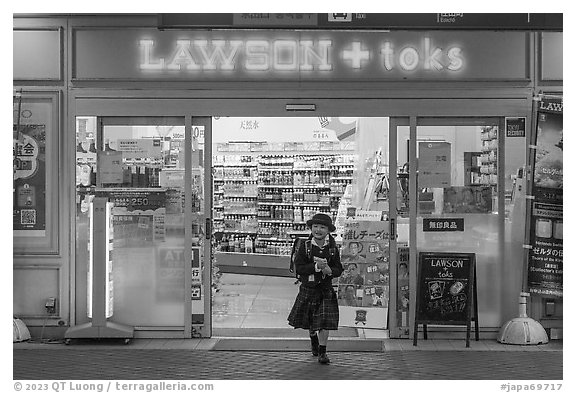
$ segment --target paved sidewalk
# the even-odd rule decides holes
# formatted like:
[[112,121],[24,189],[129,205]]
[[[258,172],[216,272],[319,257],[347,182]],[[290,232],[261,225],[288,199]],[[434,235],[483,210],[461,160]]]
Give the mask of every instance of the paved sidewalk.
[[268,380],[278,379],[291,380],[476,380],[535,380],[550,381],[563,379],[563,358],[562,341],[539,346],[526,346],[504,345],[489,341],[472,342],[471,348],[466,348],[463,340],[429,340],[424,344],[414,348],[408,340],[381,340],[382,350],[348,351],[329,350],[331,365],[320,365],[306,349],[306,341],[301,341],[302,350],[292,350],[293,344],[282,347],[282,340],[276,340],[274,344],[266,344],[269,349],[255,345],[253,349],[239,350],[215,349],[220,339],[162,340],[135,339],[128,345],[106,342],[86,342],[68,345],[59,344],[18,343],[13,345],[13,379],[18,380]]

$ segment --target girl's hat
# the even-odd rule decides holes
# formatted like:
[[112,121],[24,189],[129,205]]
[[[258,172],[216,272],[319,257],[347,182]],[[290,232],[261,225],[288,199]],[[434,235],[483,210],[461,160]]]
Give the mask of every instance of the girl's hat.
[[320,224],[328,227],[330,232],[332,232],[336,230],[335,226],[333,225],[331,217],[325,214],[320,213],[313,215],[312,219],[308,220],[305,224],[310,228],[311,228],[313,224]]

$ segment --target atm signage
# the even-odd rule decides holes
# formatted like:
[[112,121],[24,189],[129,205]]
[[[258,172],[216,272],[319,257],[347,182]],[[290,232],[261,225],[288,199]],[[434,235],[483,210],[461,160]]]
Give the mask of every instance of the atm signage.
[[256,73],[275,72],[312,72],[329,73],[338,68],[357,70],[375,66],[380,71],[384,73],[396,70],[407,72],[420,71],[458,73],[465,65],[465,53],[461,47],[438,42],[425,35],[420,41],[399,45],[393,41],[384,39],[377,42],[352,39],[343,45],[336,45],[332,39],[307,40],[303,39],[276,39],[272,40],[254,39],[237,40],[233,39],[177,39],[161,52],[153,39],[139,39],[140,62],[139,67],[141,71],[157,71],[198,73],[219,71],[226,72],[237,70]]

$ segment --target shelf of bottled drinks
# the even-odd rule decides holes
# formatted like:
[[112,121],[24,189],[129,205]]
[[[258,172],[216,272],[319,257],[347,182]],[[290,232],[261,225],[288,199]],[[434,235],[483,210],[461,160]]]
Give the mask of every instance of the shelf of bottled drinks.
[[356,161],[356,156],[353,143],[343,144],[336,142],[331,145],[333,149],[311,149],[319,144],[305,144],[296,152],[290,143],[290,150],[280,150],[278,146],[259,146],[258,150],[252,151],[248,148],[241,149],[231,146],[218,146],[213,159],[214,205],[214,229],[217,241],[216,251],[227,253],[248,253],[274,255],[290,255],[294,237],[308,235],[309,231],[305,223],[316,213],[324,213],[336,218],[340,200],[347,185],[352,183]]

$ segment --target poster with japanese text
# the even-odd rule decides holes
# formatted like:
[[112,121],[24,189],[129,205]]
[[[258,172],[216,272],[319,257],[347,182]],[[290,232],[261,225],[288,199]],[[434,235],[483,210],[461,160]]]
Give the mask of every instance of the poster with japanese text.
[[544,98],[541,102],[538,112],[537,127],[535,160],[534,161],[534,187],[533,194],[538,202],[553,203],[562,203],[563,177],[563,108],[561,99],[554,100]]
[[418,183],[418,187],[423,188],[441,188],[451,186],[451,145],[447,142],[419,142],[418,170],[419,172]]
[[409,247],[399,247],[397,255],[397,316],[398,326],[407,327],[409,323],[408,319],[410,294],[409,285]]
[[532,212],[529,223],[530,248],[528,252],[528,287],[531,294],[562,297],[563,293],[563,125],[563,102],[561,97],[552,98],[544,97],[539,104],[536,128],[536,148],[533,157],[534,168],[533,175],[533,191]]
[[13,199],[13,230],[22,235],[31,236],[44,236],[46,228],[46,124],[27,124],[20,125],[19,132],[15,133],[13,140],[13,164],[14,176]]
[[343,240],[341,251],[341,260],[344,270],[337,282],[338,286],[338,302],[340,306],[340,326],[348,326],[372,328],[387,328],[387,317],[389,298],[389,223],[385,221],[373,221],[357,220],[354,216],[350,216],[345,220]]
[[166,192],[163,190],[133,189],[129,188],[122,189],[118,188],[111,191],[105,189],[98,191],[98,195],[108,197],[110,201],[114,204],[113,215],[115,242],[115,247],[141,247],[154,242],[165,242],[166,238]]

